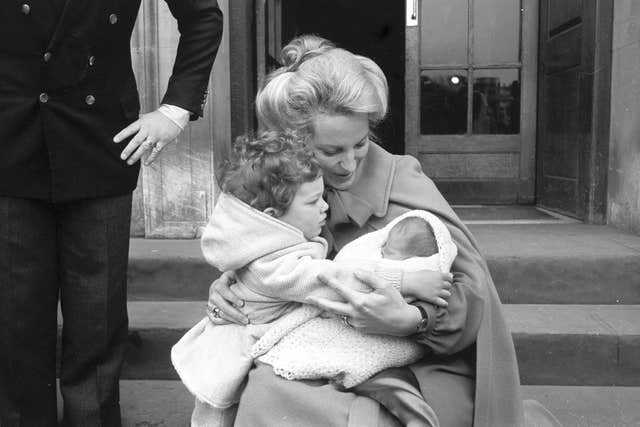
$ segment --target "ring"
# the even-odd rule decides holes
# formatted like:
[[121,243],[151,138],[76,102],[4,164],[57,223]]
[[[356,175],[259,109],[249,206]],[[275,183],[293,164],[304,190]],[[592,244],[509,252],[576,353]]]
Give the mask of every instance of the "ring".
[[349,319],[346,315],[342,315],[341,317],[343,324],[349,327],[354,327],[350,324]]
[[151,148],[152,151],[159,151],[157,147],[158,147],[158,141],[152,141],[151,138],[146,138],[144,142],[145,143],[146,143],[149,148]]
[[212,316],[216,318],[220,318],[220,310],[219,308],[214,306],[208,305],[207,307],[207,311],[212,314]]

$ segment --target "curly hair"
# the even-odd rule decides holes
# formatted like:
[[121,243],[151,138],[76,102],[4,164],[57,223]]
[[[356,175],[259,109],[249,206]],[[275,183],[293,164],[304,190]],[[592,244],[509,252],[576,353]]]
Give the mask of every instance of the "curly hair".
[[255,138],[247,135],[239,137],[235,141],[231,158],[222,166],[219,180],[222,191],[231,194],[257,210],[263,211],[270,206],[275,210],[278,217],[286,213],[291,204],[296,193],[303,183],[312,182],[321,177],[322,173],[320,168],[304,138],[293,132],[284,132],[266,131],[261,133]]

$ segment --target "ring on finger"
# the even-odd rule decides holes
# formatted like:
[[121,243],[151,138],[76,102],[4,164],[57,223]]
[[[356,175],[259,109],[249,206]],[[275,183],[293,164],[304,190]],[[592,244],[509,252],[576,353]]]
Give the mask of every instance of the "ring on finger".
[[347,326],[353,328],[353,326],[349,321],[349,317],[345,315],[342,315],[341,317],[342,321],[346,327]]
[[220,309],[216,306],[214,306],[210,304],[208,304],[207,307],[207,311],[212,314],[212,316],[216,318],[220,318]]

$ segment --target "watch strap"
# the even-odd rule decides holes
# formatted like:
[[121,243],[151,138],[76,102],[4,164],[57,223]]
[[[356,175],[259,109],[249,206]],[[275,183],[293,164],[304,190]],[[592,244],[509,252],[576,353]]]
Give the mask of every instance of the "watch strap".
[[416,331],[417,333],[421,333],[426,331],[428,327],[428,322],[429,318],[427,313],[425,309],[419,304],[411,304],[418,308],[419,311],[421,315],[421,319],[418,323],[416,327]]

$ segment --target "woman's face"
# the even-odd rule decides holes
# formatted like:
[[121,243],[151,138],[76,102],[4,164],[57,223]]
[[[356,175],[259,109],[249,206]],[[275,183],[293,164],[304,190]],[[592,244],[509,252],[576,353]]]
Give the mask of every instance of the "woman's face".
[[326,185],[338,190],[346,190],[356,181],[361,169],[360,165],[369,148],[369,123],[366,114],[342,115],[327,115],[321,114],[313,120],[313,134],[311,140],[311,146],[322,169]]

